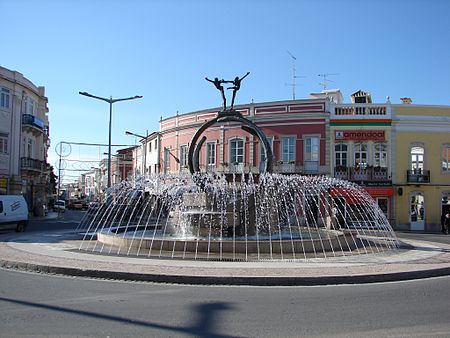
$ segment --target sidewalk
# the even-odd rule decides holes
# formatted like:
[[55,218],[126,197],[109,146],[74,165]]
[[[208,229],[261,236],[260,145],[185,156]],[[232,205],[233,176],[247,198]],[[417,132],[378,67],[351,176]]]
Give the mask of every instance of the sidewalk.
[[31,216],[30,215],[29,220],[46,220],[57,219],[59,215],[58,212],[49,211],[46,216]]
[[307,261],[224,262],[214,261],[197,261],[177,259],[164,259],[98,254],[78,250],[81,243],[80,237],[72,231],[54,231],[50,233],[34,233],[10,234],[0,239],[0,267],[6,268],[66,275],[125,280],[212,285],[315,285],[363,283],[405,280],[450,275],[450,245],[434,243],[405,240],[405,247],[394,253],[383,253],[321,259],[311,259]]

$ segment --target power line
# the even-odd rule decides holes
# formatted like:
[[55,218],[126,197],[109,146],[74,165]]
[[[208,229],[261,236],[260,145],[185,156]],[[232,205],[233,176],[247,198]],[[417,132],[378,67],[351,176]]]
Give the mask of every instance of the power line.
[[[77,142],[73,142],[61,141],[61,143],[69,144],[74,145],[79,145],[96,146],[109,146],[108,144],[89,143]],[[125,147],[133,147],[137,145],[131,145],[115,144],[117,145],[112,145],[110,146],[118,147],[118,146]]]

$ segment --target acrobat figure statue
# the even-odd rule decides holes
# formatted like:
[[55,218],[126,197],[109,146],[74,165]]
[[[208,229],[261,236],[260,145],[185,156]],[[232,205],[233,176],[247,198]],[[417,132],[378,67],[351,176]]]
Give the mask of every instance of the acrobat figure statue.
[[223,109],[225,112],[226,108],[226,99],[223,86],[222,85],[223,83],[227,83],[232,81],[225,81],[224,79],[220,80],[217,77],[213,80],[211,80],[206,77],[205,78],[206,80],[214,84],[214,85],[221,93],[223,101]]
[[231,104],[230,110],[233,110],[235,98],[237,92],[240,88],[241,84],[241,81],[251,73],[249,72],[247,72],[242,78],[236,77],[235,77],[234,81],[224,81],[227,83],[231,83],[235,86],[229,87],[226,89],[233,89],[232,99]]

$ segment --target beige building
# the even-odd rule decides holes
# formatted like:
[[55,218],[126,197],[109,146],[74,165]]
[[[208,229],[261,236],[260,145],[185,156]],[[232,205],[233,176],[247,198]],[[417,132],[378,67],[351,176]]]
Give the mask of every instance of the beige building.
[[393,154],[395,173],[393,177],[393,182],[396,188],[395,211],[395,221],[397,229],[436,231],[441,228],[441,215],[450,212],[450,106],[415,105],[406,100],[404,104],[392,106],[393,116],[393,132],[395,143]]
[[42,213],[43,205],[47,203],[47,182],[49,170],[47,162],[47,152],[50,145],[48,111],[47,105],[48,100],[45,94],[45,88],[34,84],[19,72],[0,67],[0,194],[23,194],[27,200],[30,210],[38,214]]

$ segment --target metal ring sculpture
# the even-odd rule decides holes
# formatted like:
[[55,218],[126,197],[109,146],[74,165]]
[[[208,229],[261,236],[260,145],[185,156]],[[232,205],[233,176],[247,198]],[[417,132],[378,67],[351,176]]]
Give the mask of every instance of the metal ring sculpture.
[[263,172],[272,172],[273,156],[271,148],[265,135],[262,130],[251,121],[243,117],[242,114],[234,110],[224,111],[219,113],[217,117],[204,123],[195,133],[191,141],[188,153],[188,164],[191,174],[200,172],[199,163],[199,156],[201,148],[206,139],[204,135],[198,144],[197,143],[198,139],[204,131],[214,124],[225,122],[239,122],[243,124],[242,129],[257,137],[262,143],[266,160],[265,166]]

